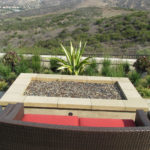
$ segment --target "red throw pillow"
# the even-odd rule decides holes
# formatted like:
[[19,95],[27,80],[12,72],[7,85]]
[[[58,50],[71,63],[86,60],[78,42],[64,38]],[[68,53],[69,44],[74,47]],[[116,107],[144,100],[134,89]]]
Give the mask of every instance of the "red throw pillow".
[[79,124],[80,126],[95,127],[134,127],[135,125],[134,121],[133,120],[129,120],[115,119],[105,119],[89,118],[80,118],[79,120]]
[[30,114],[25,114],[23,118],[22,117],[22,121],[29,122],[39,123],[50,124],[62,125],[75,126],[79,126],[79,120],[77,116],[66,116],[50,115],[46,115]]

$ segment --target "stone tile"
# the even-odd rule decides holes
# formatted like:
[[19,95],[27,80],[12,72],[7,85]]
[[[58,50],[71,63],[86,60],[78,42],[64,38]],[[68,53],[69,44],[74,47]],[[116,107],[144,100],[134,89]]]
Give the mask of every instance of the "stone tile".
[[143,110],[148,111],[148,105],[143,99],[139,99],[135,98],[137,99],[132,99],[124,101],[125,107],[126,107],[126,111],[135,111],[139,109]]
[[91,109],[91,100],[89,99],[73,98],[59,98],[58,103],[58,108],[62,108],[75,109]]
[[120,77],[122,78],[117,77],[113,77],[111,78],[113,81],[124,82],[122,83],[126,82],[130,82],[131,81],[127,78],[124,78]]
[[10,94],[8,95],[13,94],[18,94],[23,95],[26,89],[26,87],[25,86],[20,84],[20,85],[11,86],[7,91],[6,94]]
[[92,83],[114,83],[114,82],[111,77],[104,77],[90,76],[86,76],[88,77],[88,81]]
[[96,99],[91,99],[92,106],[92,110],[112,110],[121,111],[125,110],[125,106],[123,102],[123,100],[110,100]]
[[25,96],[17,95],[18,94],[14,94],[6,95],[6,94],[1,98],[0,103],[0,105],[15,104],[16,103],[23,103],[25,98]]
[[25,86],[29,85],[30,81],[31,83],[31,78],[27,79],[18,79],[14,81],[13,85],[24,85]]
[[19,80],[21,77],[21,79],[25,79],[35,77],[38,75],[34,73],[22,73],[18,76]]
[[128,90],[123,89],[123,93],[124,93],[127,99],[142,99],[141,95],[138,93],[136,89]]
[[87,82],[88,81],[88,77],[86,76],[80,76],[66,75],[62,75],[62,80],[68,81],[81,82]]
[[27,96],[24,101],[24,105],[30,107],[44,107],[57,108],[58,100],[58,98],[50,97],[35,96]]
[[119,82],[121,81],[118,82],[121,89],[126,90],[131,90],[135,89],[135,88],[131,82]]
[[57,75],[45,74],[37,74],[37,76],[32,79],[47,81],[56,80],[61,80],[62,78],[62,76],[61,75]]

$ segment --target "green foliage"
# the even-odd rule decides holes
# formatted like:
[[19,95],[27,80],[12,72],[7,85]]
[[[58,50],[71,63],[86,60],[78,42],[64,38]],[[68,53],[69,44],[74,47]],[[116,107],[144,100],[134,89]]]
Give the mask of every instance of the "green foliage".
[[150,88],[150,75],[146,77],[147,83],[147,88]]
[[150,66],[150,59],[148,57],[142,56],[143,57],[139,57],[136,62],[135,62],[133,66],[134,66],[139,73],[142,73],[147,71],[147,70]]
[[130,64],[127,62],[123,63],[122,62],[123,69],[126,74],[130,71]]
[[125,73],[123,64],[119,64],[115,67],[112,67],[110,73],[110,75],[108,76],[115,77],[125,77]]
[[82,56],[84,52],[86,46],[86,42],[83,47],[81,41],[79,44],[79,48],[77,49],[74,48],[72,44],[72,42],[70,42],[70,48],[69,52],[61,43],[61,47],[66,57],[66,60],[64,60],[60,58],[51,58],[54,60],[59,62],[60,66],[58,69],[59,70],[61,70],[69,74],[73,75],[77,75],[82,74],[82,73],[85,69],[85,67],[89,64],[91,63],[89,61],[90,57],[87,58],[82,60]]
[[110,76],[111,72],[111,66],[110,68],[111,62],[110,60],[105,58],[103,61],[102,66],[101,74],[104,76]]
[[92,59],[91,64],[88,65],[85,69],[84,73],[82,74],[90,76],[95,76],[99,74],[98,69],[98,65],[95,59]]
[[10,66],[12,71],[14,71],[15,66],[18,65],[19,61],[20,63],[20,58],[17,54],[16,52],[11,51],[7,53],[6,53],[2,60],[3,64]]
[[11,72],[6,79],[6,80],[9,84],[13,84],[11,83],[16,79],[17,75],[16,76],[15,72]]
[[131,39],[135,41],[135,42],[140,41],[145,42],[150,40],[150,36],[149,25],[150,18],[147,14],[146,12],[135,12],[130,14],[119,16],[115,16],[111,18],[105,18],[95,21],[95,24],[98,25],[100,30],[99,30],[101,34],[100,39],[101,42],[103,42],[115,40],[124,40],[126,39],[131,40]]
[[33,72],[38,73],[40,72],[41,68],[41,60],[39,55],[33,55],[31,59],[31,66],[33,70]]
[[40,28],[55,27],[66,27],[70,25],[83,24],[81,23],[86,22],[92,20],[93,20],[93,16],[101,16],[102,12],[101,13],[101,8],[99,8],[95,7],[94,9],[89,7],[85,7],[87,8],[80,8],[75,11],[74,11],[67,13],[51,15],[44,15],[36,17],[33,17],[18,19],[15,18],[7,19],[0,24],[0,30],[10,31],[15,30],[19,30],[24,31],[24,30]]
[[31,61],[27,60],[22,56],[20,56],[21,60],[20,58],[20,63],[15,67],[15,71],[18,76],[20,73],[27,73],[30,66],[29,62]]
[[104,59],[102,67],[101,73],[103,76],[116,77],[126,77],[127,72],[128,73],[129,69],[129,65],[126,61],[126,63],[122,63],[118,64],[115,66],[111,66],[111,61],[108,59]]
[[56,73],[61,72],[57,69],[61,66],[60,65],[58,61],[54,59],[50,59],[50,69],[54,72]]
[[128,73],[128,77],[132,83],[136,86],[139,82],[140,78],[140,74],[134,70],[135,71],[132,71]]
[[48,69],[44,69],[43,72],[45,74],[53,74],[53,72],[52,71]]
[[26,73],[33,73],[33,69],[32,68],[28,68],[26,71]]
[[137,89],[139,93],[140,93],[142,97],[146,98],[150,98],[150,88],[144,88],[139,86]]
[[141,86],[145,88],[150,88],[150,75],[148,75],[145,77],[140,79],[138,85],[139,86]]
[[137,84],[137,89],[142,96],[146,98],[150,98],[150,75],[148,76],[144,77],[146,78],[140,79],[138,86]]
[[[53,14],[44,15],[36,17],[25,17],[21,19],[11,18],[2,20],[0,26],[0,30],[2,31],[6,30],[3,37],[0,42],[0,46],[2,47],[1,51],[7,49],[9,43],[13,47],[16,47],[16,42],[19,42],[17,49],[15,48],[15,51],[21,53],[32,53],[32,48],[26,48],[30,45],[38,46],[40,53],[47,54],[61,54],[61,50],[59,47],[60,42],[66,43],[70,40],[77,44],[80,40],[84,41],[88,41],[88,45],[86,49],[89,52],[94,51],[95,53],[99,53],[103,50],[101,46],[108,49],[106,50],[110,52],[118,53],[118,51],[124,53],[129,54],[130,50],[130,47],[135,49],[137,44],[142,46],[149,47],[150,35],[150,17],[149,12],[137,11],[130,12],[126,10],[127,13],[123,15],[111,17],[101,18],[102,14],[101,8],[92,8],[87,8],[77,9],[73,11],[61,14]],[[50,36],[47,32],[53,33],[53,36]],[[121,49],[125,49],[124,52],[121,51]],[[52,37],[47,40],[48,36]],[[36,37],[42,37],[40,39]],[[101,41],[101,45],[99,44]]]
[[139,55],[150,55],[150,49],[143,49],[141,50],[137,50],[136,54]]
[[4,81],[0,81],[0,91],[5,91],[7,89],[8,83]]
[[146,78],[141,78],[139,81],[137,86],[139,86],[143,88],[143,87],[147,88],[147,82]]
[[11,68],[8,66],[6,66],[2,64],[0,64],[0,79],[7,79],[9,75],[11,72]]

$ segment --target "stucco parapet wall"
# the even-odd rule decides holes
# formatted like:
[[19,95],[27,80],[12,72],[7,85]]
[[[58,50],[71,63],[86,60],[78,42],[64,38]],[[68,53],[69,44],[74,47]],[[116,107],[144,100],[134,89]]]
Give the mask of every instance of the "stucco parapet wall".
[[[137,59],[128,59],[114,58],[109,58],[110,61],[111,59],[112,64],[118,64],[122,62],[127,62],[131,65],[133,65],[136,60]],[[40,55],[40,56],[43,62],[44,61],[48,61],[51,59],[49,58],[56,57],[57,57],[65,59],[66,57],[65,56],[51,55]],[[105,58],[93,57],[96,61],[98,63],[102,63]],[[34,55],[28,54],[24,54],[23,56],[28,58],[29,56],[29,58],[33,56]],[[4,56],[6,54],[4,53],[0,53],[0,58]],[[82,57],[83,59],[87,57]]]
[[[4,95],[0,101],[0,105],[6,106],[6,105],[14,103],[21,102],[27,107],[33,107],[50,108],[67,109],[94,110],[121,111],[125,112],[129,111],[134,112],[138,109],[142,109],[146,111],[148,110],[148,105],[145,101],[139,94],[135,88],[129,80],[130,79],[124,78],[116,78],[106,77],[82,76],[60,75],[51,75],[41,74],[23,73],[19,75],[19,76],[14,82]],[[34,96],[30,96],[24,95],[24,93],[29,84],[31,80],[52,81],[58,80],[63,81],[67,81],[97,83],[117,83],[122,91],[126,99],[126,100],[96,99],[75,98],[63,97],[56,97]]]

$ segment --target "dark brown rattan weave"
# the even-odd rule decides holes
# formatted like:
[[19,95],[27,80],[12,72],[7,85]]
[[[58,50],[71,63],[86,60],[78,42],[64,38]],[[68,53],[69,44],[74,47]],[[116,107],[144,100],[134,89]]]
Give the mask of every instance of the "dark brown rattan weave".
[[[78,127],[74,126],[52,125],[35,123],[25,122],[21,121],[22,116],[24,115],[24,111],[23,104],[17,104],[15,105],[10,105],[4,110],[3,114],[0,118],[0,150],[150,150],[150,126],[145,126],[140,124],[144,124],[142,119],[138,120],[141,116],[145,118],[145,114],[141,112],[142,113],[137,113],[136,122],[137,127],[114,128],[92,127]],[[148,119],[147,117],[146,122],[147,124]]]

